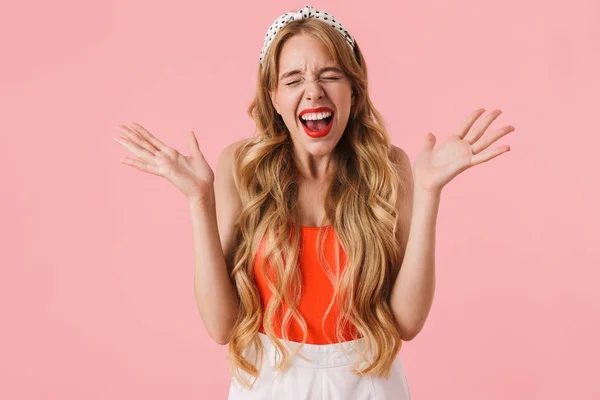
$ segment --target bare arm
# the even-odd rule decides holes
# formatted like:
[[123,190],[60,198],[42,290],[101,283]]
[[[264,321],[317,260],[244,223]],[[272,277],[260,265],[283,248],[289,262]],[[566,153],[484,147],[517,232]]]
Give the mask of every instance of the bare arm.
[[241,209],[241,203],[233,175],[233,153],[242,140],[227,146],[219,157],[216,175],[206,161],[200,149],[194,132],[190,130],[188,136],[189,156],[182,155],[175,149],[165,144],[141,125],[134,122],[130,125],[118,125],[121,136],[114,139],[120,144],[134,154],[137,158],[121,158],[122,162],[144,172],[165,178],[177,187],[188,199],[192,220],[195,258],[194,277],[194,294],[197,307],[209,335],[219,344],[226,344],[235,321],[237,312],[237,298],[234,287],[229,277],[229,269],[226,260],[230,260],[236,245],[234,241],[234,222]]
[[399,221],[400,227],[400,246],[404,251],[403,261],[399,273],[393,286],[391,298],[391,306],[404,341],[411,341],[422,329],[432,306],[435,290],[435,230],[440,198],[423,192],[414,185],[410,161],[406,153],[399,148],[395,148],[397,166],[407,179],[407,186],[403,196],[399,195],[397,205],[400,215]]
[[227,261],[235,250],[234,235],[234,222],[241,209],[241,204],[233,175],[233,153],[240,142],[236,142],[225,148],[219,158],[215,175],[214,192],[203,200],[190,200],[189,204],[193,228],[195,262],[194,275],[194,293],[197,307],[210,338],[223,345],[228,343],[231,330],[236,320],[238,306],[236,293],[229,276],[231,266],[227,265]]

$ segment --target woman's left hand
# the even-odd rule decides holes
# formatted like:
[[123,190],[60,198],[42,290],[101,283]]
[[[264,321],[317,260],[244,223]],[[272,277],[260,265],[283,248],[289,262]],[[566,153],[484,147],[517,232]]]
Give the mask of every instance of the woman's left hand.
[[490,124],[501,114],[502,110],[494,110],[485,118],[481,124],[475,128],[471,129],[476,120],[484,113],[486,109],[478,109],[471,114],[460,127],[457,133],[450,136],[442,146],[434,150],[436,139],[434,135],[430,133],[426,135],[424,147],[417,157],[413,167],[413,174],[415,186],[420,184],[420,188],[428,192],[439,194],[444,186],[460,173],[473,166],[480,164],[498,156],[511,149],[508,145],[501,146],[485,151],[489,146],[503,136],[515,130],[511,124],[493,131],[490,135],[483,136]]

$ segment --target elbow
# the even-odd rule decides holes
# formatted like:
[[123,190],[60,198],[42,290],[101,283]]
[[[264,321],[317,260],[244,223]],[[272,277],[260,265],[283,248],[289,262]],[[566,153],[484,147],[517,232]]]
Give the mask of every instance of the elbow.
[[220,345],[226,345],[229,343],[231,334],[235,323],[235,316],[228,318],[222,315],[216,315],[208,314],[206,310],[201,308],[199,303],[196,304],[199,311],[205,330],[209,337],[216,343]]
[[396,317],[396,321],[399,333],[402,341],[410,341],[414,339],[422,329],[422,324],[418,324],[408,323],[404,319],[400,319]]
[[425,323],[425,319],[421,318],[417,319],[413,318],[401,317],[399,316],[408,314],[403,312],[398,312],[396,308],[392,308],[392,310],[399,333],[402,341],[411,341],[420,333],[423,328]]
[[405,326],[399,325],[401,326],[400,331],[401,337],[403,341],[410,341],[414,339],[422,330],[424,325],[424,322],[423,322],[413,325]]
[[227,332],[224,330],[208,330],[208,333],[211,339],[216,343],[220,345],[226,345],[229,343],[230,339],[231,332]]
[[227,345],[229,342],[229,338],[228,336],[211,333],[209,331],[209,335],[212,340],[216,343],[220,345]]
[[211,336],[211,337],[217,344],[222,345],[227,345],[229,342],[229,337],[219,336]]
[[417,336],[418,332],[414,331],[409,331],[407,332],[401,332],[401,337],[402,341],[406,342],[412,340]]

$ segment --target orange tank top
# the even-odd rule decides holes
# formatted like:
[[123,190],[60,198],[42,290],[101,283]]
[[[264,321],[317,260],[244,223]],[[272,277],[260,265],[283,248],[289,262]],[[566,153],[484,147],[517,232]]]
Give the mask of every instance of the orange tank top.
[[[336,341],[336,324],[339,312],[337,299],[335,300],[322,327],[322,321],[333,296],[334,288],[326,273],[327,266],[323,266],[318,259],[317,239],[319,227],[300,226],[300,246],[299,266],[302,273],[302,295],[299,305],[298,310],[305,320],[307,327],[307,344],[328,344]],[[331,269],[335,270],[335,246],[339,245],[340,261],[340,274],[346,263],[346,255],[336,239],[333,229],[327,229],[324,242],[324,255]],[[263,242],[259,247],[253,268],[264,311],[272,295],[259,268],[259,261],[262,254]],[[287,330],[289,341],[301,342],[303,338],[302,328],[296,320],[291,317]],[[351,340],[358,336],[354,327],[349,321],[345,326],[342,335],[345,340]],[[275,333],[278,338],[283,338],[281,331],[281,321],[274,325]],[[263,325],[258,330],[265,333]],[[269,268],[268,261],[265,265],[267,272]],[[287,310],[284,303],[283,311]]]

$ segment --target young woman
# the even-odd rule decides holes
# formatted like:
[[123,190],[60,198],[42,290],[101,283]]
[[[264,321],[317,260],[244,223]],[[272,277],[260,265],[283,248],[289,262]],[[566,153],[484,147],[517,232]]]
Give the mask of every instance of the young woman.
[[123,136],[117,140],[139,158],[121,160],[142,171],[167,178],[188,198],[192,215],[195,249],[195,294],[198,308],[209,335],[220,344],[228,343],[233,376],[229,399],[410,399],[410,391],[399,353],[403,342],[413,339],[424,325],[433,300],[435,282],[434,265],[435,224],[442,188],[459,173],[510,150],[507,145],[486,151],[489,146],[515,128],[506,126],[483,138],[484,132],[500,112],[496,109],[475,128],[473,124],[486,110],[475,110],[441,148],[435,150],[435,137],[429,133],[413,167],[404,151],[391,144],[382,119],[368,97],[366,63],[356,41],[332,14],[306,6],[301,11],[282,14],[268,29],[261,53],[256,97],[247,111],[259,127],[256,136],[228,145],[219,157],[216,176],[204,158],[192,131],[189,136],[190,156],[184,156],[166,145],[137,123],[120,127]]

